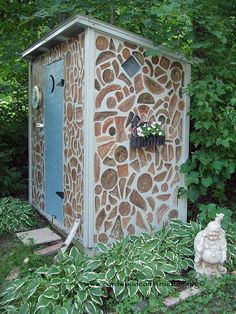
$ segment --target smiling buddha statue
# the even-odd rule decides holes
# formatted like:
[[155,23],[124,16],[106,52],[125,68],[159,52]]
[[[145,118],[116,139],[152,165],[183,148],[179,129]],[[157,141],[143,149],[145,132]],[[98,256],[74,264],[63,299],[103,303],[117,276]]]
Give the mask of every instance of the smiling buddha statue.
[[223,265],[226,260],[227,246],[225,235],[225,231],[221,227],[220,223],[224,216],[224,214],[220,213],[222,214],[217,214],[215,220],[210,222],[205,229],[199,232],[196,237],[194,243],[195,259],[195,263],[194,268],[198,274],[204,274],[208,277],[217,277],[227,272],[227,269]]

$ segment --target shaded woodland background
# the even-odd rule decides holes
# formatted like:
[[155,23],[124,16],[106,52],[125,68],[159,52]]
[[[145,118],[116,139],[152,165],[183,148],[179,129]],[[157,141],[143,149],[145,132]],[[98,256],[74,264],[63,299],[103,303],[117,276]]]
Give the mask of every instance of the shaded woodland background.
[[[182,171],[187,174],[187,182],[188,190],[180,189],[180,195],[187,192],[189,200],[189,217],[195,218],[200,208],[210,210],[209,204],[217,204],[213,206],[228,207],[235,212],[236,204],[236,68],[236,2],[232,0],[223,2],[219,0],[116,0],[66,0],[31,0],[0,0],[0,18],[1,22],[0,31],[1,42],[0,51],[0,197],[9,195],[27,198],[27,95],[28,77],[27,62],[20,60],[21,52],[36,40],[59,24],[65,18],[78,13],[94,17],[139,34],[154,41],[155,45],[163,45],[159,52],[169,51],[180,52],[193,61],[192,71],[192,81],[187,92],[191,97],[191,112],[190,157],[187,163],[182,166]],[[201,62],[194,61],[196,57],[200,58]]]

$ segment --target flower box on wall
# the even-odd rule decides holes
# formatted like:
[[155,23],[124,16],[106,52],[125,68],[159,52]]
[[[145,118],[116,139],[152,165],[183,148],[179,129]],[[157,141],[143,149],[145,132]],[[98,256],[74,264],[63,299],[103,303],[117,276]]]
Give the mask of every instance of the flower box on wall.
[[162,129],[161,126],[161,122],[141,122],[140,118],[136,115],[133,119],[132,124],[132,133],[130,143],[132,147],[137,148],[152,146],[157,146],[165,144],[165,133]]
[[140,137],[132,135],[131,138],[130,143],[132,147],[137,148],[152,146],[157,146],[166,144],[165,143],[165,136],[151,136],[147,138]]

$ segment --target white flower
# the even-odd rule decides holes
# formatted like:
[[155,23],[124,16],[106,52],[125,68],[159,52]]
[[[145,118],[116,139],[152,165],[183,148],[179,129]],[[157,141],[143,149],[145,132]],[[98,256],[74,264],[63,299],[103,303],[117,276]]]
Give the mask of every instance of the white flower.
[[146,128],[150,131],[151,129],[151,127]]
[[151,126],[154,127],[156,126],[156,123],[154,122],[152,122]]
[[159,121],[156,123],[159,125],[161,125],[161,122]]
[[161,137],[162,133],[161,131],[157,133],[159,134],[157,135],[160,135]]

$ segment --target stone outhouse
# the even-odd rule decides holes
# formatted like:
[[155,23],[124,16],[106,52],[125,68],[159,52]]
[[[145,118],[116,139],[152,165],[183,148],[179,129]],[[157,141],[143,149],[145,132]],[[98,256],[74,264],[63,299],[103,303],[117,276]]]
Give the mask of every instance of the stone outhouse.
[[[109,243],[128,234],[136,234],[149,231],[151,224],[156,230],[173,218],[186,220],[187,208],[186,198],[177,198],[179,187],[184,186],[184,177],[180,172],[180,165],[188,158],[189,120],[187,114],[189,106],[189,97],[182,92],[190,80],[190,64],[179,55],[148,56],[147,49],[156,49],[149,40],[135,34],[91,18],[77,15],[62,24],[23,52],[22,57],[29,60],[29,198],[33,206],[62,230],[69,231],[77,215],[81,215],[81,223],[78,233],[78,239],[85,248],[93,248],[97,242]],[[165,143],[158,146],[152,145],[136,148],[130,144],[134,119],[144,122],[155,122],[160,121],[165,132]]]

